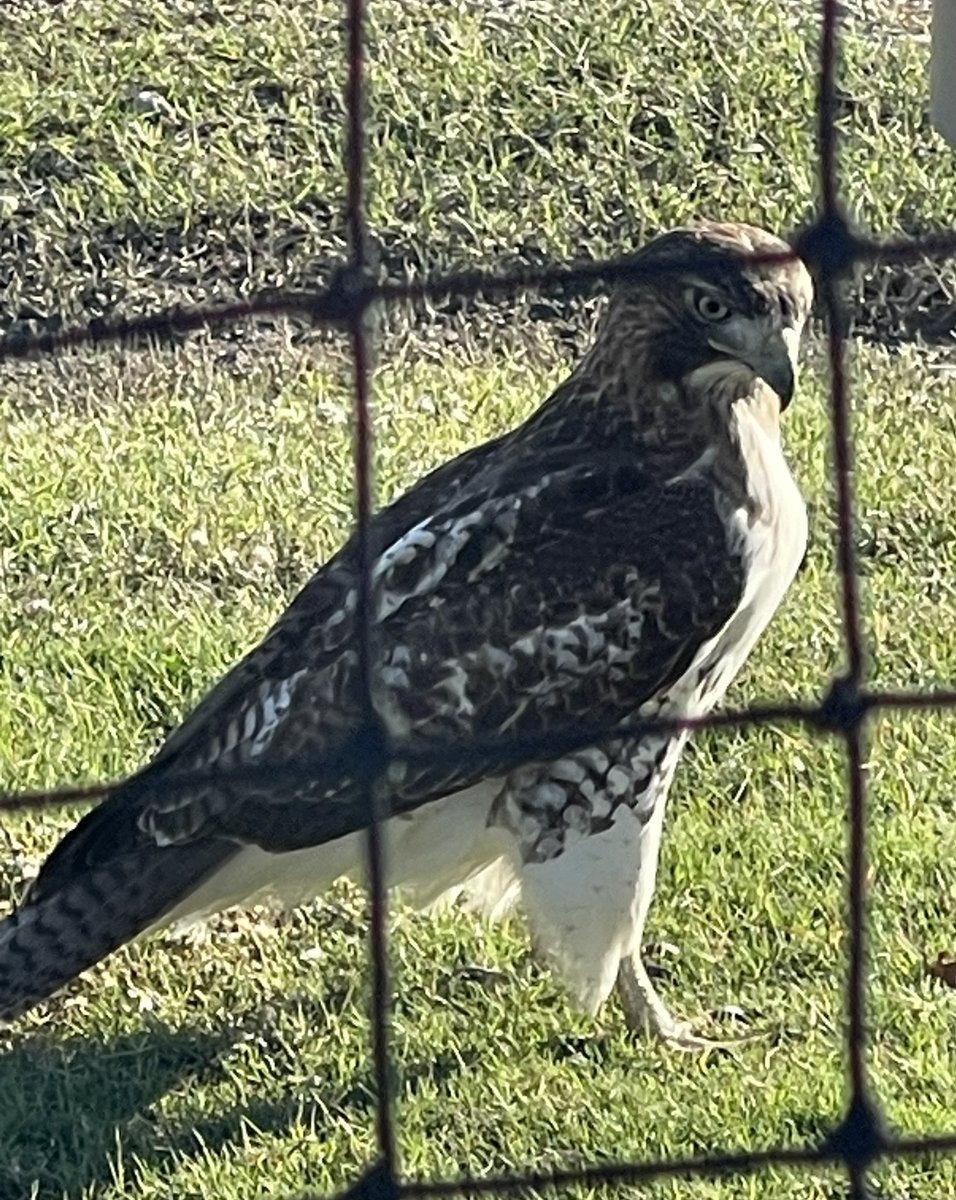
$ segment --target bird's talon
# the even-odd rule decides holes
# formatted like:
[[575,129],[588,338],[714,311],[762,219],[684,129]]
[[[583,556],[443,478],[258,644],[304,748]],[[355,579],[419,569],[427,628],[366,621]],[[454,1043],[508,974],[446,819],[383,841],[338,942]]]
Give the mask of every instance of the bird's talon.
[[675,1050],[698,1053],[719,1051],[727,1054],[743,1044],[761,1039],[767,1035],[752,1032],[728,1039],[711,1039],[696,1033],[690,1021],[674,1019],[655,989],[645,966],[638,958],[621,962],[618,980],[618,989],[627,1024],[632,1031],[645,1036],[653,1035]]

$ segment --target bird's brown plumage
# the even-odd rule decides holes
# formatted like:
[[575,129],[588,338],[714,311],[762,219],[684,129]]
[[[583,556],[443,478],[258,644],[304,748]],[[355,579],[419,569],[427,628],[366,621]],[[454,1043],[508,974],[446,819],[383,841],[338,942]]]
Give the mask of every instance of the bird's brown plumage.
[[[623,808],[648,821],[665,793],[682,739],[610,738],[600,749],[553,756],[522,749],[515,742],[600,720],[608,729],[641,715],[708,707],[730,681],[722,661],[701,660],[749,602],[752,547],[733,514],[774,536],[775,506],[794,502],[749,454],[765,454],[760,438],[776,439],[779,410],[790,400],[789,356],[748,349],[751,329],[800,329],[810,305],[809,279],[798,261],[751,266],[748,255],[785,252],[783,242],[749,226],[713,224],[666,234],[634,256],[634,276],[612,298],[594,345],[571,376],[525,424],[437,469],[375,518],[371,529],[374,697],[379,737],[364,732],[356,644],[356,543],[351,540],[308,584],[260,644],[213,689],[143,771],[80,822],[53,851],[20,907],[0,927],[0,1013],[15,1014],[184,903],[248,845],[282,853],[329,843],[364,826],[363,780],[384,739],[417,755],[416,762],[392,764],[385,776],[391,812],[407,813],[490,779],[496,784],[486,821],[512,837],[517,864],[548,864],[581,838],[609,834]],[[503,752],[424,758],[461,740],[512,739]],[[690,668],[696,670],[692,701],[683,698]]]

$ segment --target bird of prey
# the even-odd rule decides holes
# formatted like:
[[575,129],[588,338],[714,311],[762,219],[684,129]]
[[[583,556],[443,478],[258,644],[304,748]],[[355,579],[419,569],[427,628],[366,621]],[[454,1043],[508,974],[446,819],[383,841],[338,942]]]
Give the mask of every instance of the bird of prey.
[[[809,273],[781,240],[751,225],[705,223],[664,233],[633,255],[633,269],[612,294],[592,346],[567,379],[525,423],[436,469],[372,519],[369,536],[369,671],[359,652],[360,549],[355,536],[320,569],[258,645],[219,682],[144,768],[83,818],[56,846],[17,909],[0,924],[0,1015],[11,1017],[39,1001],[126,941],[149,930],[268,894],[295,904],[365,867],[369,762],[380,763],[388,880],[422,903],[460,895],[494,913],[519,902],[536,945],[587,1011],[596,1011],[618,983],[628,1021],[685,1047],[698,1044],[690,1028],[672,1017],[641,963],[641,942],[655,883],[667,794],[687,732],[646,723],[704,715],[722,696],[790,586],[806,549],[807,513],[781,448],[779,417],[793,396],[798,342],[813,297]],[[548,737],[583,726],[602,730],[593,745],[564,746]]]

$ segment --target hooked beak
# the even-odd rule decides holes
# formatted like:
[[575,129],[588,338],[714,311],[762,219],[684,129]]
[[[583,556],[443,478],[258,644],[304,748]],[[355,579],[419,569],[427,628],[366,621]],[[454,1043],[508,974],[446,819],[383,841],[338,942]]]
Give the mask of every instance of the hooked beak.
[[793,328],[774,328],[758,341],[749,339],[746,345],[736,345],[713,338],[708,341],[712,348],[747,365],[770,386],[780,399],[781,410],[786,409],[792,400],[795,389],[799,333]]

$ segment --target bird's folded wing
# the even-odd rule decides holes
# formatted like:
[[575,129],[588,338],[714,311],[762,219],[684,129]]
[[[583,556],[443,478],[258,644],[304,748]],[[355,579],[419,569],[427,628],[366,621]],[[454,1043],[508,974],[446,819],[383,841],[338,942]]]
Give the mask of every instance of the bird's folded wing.
[[[681,676],[698,649],[732,616],[742,593],[744,564],[728,543],[728,531],[709,479],[685,478],[663,485],[636,466],[632,455],[609,450],[595,458],[563,454],[474,475],[473,485],[436,490],[416,507],[407,497],[375,519],[371,620],[375,707],[392,746],[413,753],[415,761],[392,764],[386,782],[392,811],[407,811],[521,760],[520,739],[632,718],[642,702]],[[279,850],[317,844],[362,827],[368,820],[364,774],[370,744],[363,729],[357,652],[355,546],[351,542],[306,588],[259,646],[225,678],[138,777],[110,802],[78,846],[63,846],[62,856],[95,862],[114,853],[119,825],[160,844],[183,843],[212,836]],[[502,738],[503,752],[468,753],[467,742]]]

